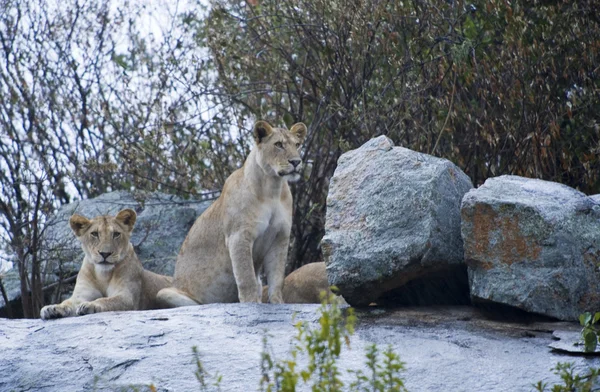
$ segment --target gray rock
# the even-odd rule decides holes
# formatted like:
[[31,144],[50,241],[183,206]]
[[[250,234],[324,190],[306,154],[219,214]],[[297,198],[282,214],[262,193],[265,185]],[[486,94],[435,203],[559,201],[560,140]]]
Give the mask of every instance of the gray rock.
[[600,355],[600,347],[597,347],[595,351],[591,352],[585,351],[585,346],[579,329],[574,331],[554,331],[552,336],[555,340],[549,344],[549,347],[557,351],[569,354],[594,355]]
[[[141,261],[146,269],[169,276],[173,275],[177,255],[185,237],[197,217],[213,202],[211,201],[185,200],[176,196],[157,193],[136,197],[129,192],[118,191],[101,195],[95,198],[75,202],[62,206],[50,220],[44,235],[44,243],[45,253],[43,258],[49,262],[43,266],[44,274],[43,278],[46,285],[56,282],[60,276],[67,277],[77,273],[83,259],[83,255],[80,244],[70,229],[68,222],[71,215],[77,213],[90,218],[100,215],[114,215],[122,209],[131,208],[137,212],[137,219],[131,240]],[[20,297],[18,274],[15,267],[6,274],[5,281],[11,302]],[[5,304],[0,295],[0,315]],[[63,296],[69,296],[68,290]]]
[[182,243],[195,220],[211,203],[210,201],[184,200],[176,196],[159,193],[153,193],[142,199],[137,199],[129,192],[120,191],[104,194],[96,198],[75,202],[61,207],[51,222],[51,228],[47,233],[47,238],[51,248],[60,249],[62,253],[57,259],[67,263],[73,263],[78,267],[82,258],[82,251],[79,243],[72,233],[68,223],[69,218],[74,212],[90,218],[100,215],[114,215],[119,211],[128,207],[136,211],[137,219],[131,241],[135,248],[137,253],[145,268],[157,273],[168,275],[173,275],[175,261]]
[[[358,149],[343,154],[340,158],[329,188],[325,229],[322,245],[330,284],[337,286],[348,303],[357,306],[367,305],[385,293],[403,286],[414,280],[432,275],[456,275],[454,269],[461,269],[464,276],[463,292],[467,290],[460,226],[460,203],[463,196],[472,186],[470,179],[457,167],[449,161],[399,147],[394,147],[392,141],[383,135],[368,142]],[[422,294],[417,291],[416,298]],[[441,294],[448,297],[448,293]]]
[[590,198],[592,198],[596,203],[600,204],[600,194],[595,194],[597,195],[591,195]]
[[[1,279],[2,285],[3,285],[7,295],[9,302],[13,302],[15,299],[20,298],[20,280],[18,270],[16,266],[1,274]],[[5,305],[4,298],[0,294],[0,309]],[[2,317],[3,313],[0,313],[0,317]]]
[[503,176],[488,179],[482,186],[467,193],[462,202],[462,234],[465,246],[465,256],[468,266],[472,300],[509,305],[523,310],[566,320],[576,320],[583,311],[596,311],[600,309],[600,205],[582,193],[562,184],[513,176]]
[[[111,312],[49,321],[0,319],[0,345],[2,352],[0,363],[0,390],[49,392],[80,391],[99,391],[148,390],[144,385],[154,384],[158,391],[189,391],[200,390],[194,374],[192,346],[197,346],[206,373],[222,375],[221,391],[258,391],[261,376],[260,363],[263,337],[266,332],[274,358],[288,359],[295,335],[294,320],[305,320],[317,325],[317,305],[219,304],[202,306],[153,311],[125,312]],[[339,367],[346,388],[354,378],[347,371],[365,369],[365,347],[374,342],[382,349],[390,345],[406,364],[406,371],[401,374],[410,392],[450,391],[531,391],[534,383],[540,380],[553,384],[560,380],[551,370],[558,362],[573,362],[578,370],[600,366],[600,360],[559,356],[546,348],[552,341],[551,333],[543,332],[563,327],[561,323],[541,325],[497,322],[484,320],[468,309],[437,308],[424,310],[360,312],[356,333],[351,339],[351,348],[343,346]],[[307,365],[305,358],[298,357],[298,368],[305,369]],[[300,380],[298,391],[309,390]]]

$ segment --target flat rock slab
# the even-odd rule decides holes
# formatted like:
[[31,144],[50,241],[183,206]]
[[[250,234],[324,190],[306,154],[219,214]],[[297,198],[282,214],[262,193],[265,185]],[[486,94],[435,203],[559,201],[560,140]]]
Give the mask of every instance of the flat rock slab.
[[563,352],[572,354],[591,355],[600,356],[600,347],[597,347],[595,351],[591,352],[586,352],[584,345],[582,341],[580,328],[577,330],[570,330],[566,331],[562,330],[553,332],[553,337],[555,340],[548,346],[555,350]]
[[[205,306],[141,312],[115,312],[49,321],[0,319],[0,391],[102,391],[125,390],[153,383],[159,391],[186,391],[199,390],[194,374],[192,346],[197,346],[206,370],[210,373],[222,374],[222,391],[253,391],[259,388],[262,340],[266,330],[274,355],[278,358],[286,358],[291,346],[291,337],[295,335],[294,319],[317,322],[317,305],[214,304]],[[578,370],[584,371],[587,366],[600,366],[600,360],[560,355],[547,347],[552,341],[551,330],[574,331],[578,326],[571,323],[492,321],[482,316],[481,312],[468,307],[452,308],[412,308],[401,310],[371,309],[359,312],[359,324],[351,342],[351,349],[343,348],[340,365],[346,386],[351,381],[345,370],[362,368],[365,362],[364,351],[367,344],[374,342],[384,348],[390,343],[406,364],[405,380],[408,391],[531,391],[533,383],[540,380],[553,384],[560,380],[551,370],[558,362],[574,362]]]

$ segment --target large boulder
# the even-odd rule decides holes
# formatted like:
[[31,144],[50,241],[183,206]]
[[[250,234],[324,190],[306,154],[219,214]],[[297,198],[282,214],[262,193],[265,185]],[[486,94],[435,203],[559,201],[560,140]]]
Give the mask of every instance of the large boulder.
[[[78,201],[62,206],[49,221],[43,238],[44,259],[49,261],[43,266],[45,286],[50,287],[45,291],[46,295],[53,294],[52,302],[57,302],[69,295],[72,288],[73,277],[78,271],[83,259],[83,254],[80,244],[70,229],[68,222],[71,215],[77,213],[89,218],[107,214],[115,215],[120,209],[131,208],[137,212],[137,219],[131,240],[141,261],[146,269],[169,276],[173,275],[177,255],[185,237],[196,219],[213,201],[207,200],[185,200],[176,196],[159,193],[141,194],[134,194],[124,191],[117,191],[104,194],[92,199]],[[6,272],[3,278],[11,306],[18,316],[19,309],[20,285],[16,267]],[[4,302],[0,295],[0,317],[7,315]],[[71,285],[55,284],[61,277]]]
[[[149,311],[111,312],[47,321],[27,319],[15,320],[0,319],[0,391],[64,392],[69,391],[149,391],[148,384],[153,383],[156,391],[260,391],[262,339],[267,336],[269,353],[278,360],[290,359],[290,350],[297,342],[292,339],[298,334],[294,323],[307,320],[313,328],[318,328],[317,305],[283,305],[234,303]],[[448,391],[531,391],[533,384],[540,380],[552,384],[561,380],[552,371],[558,361],[570,361],[582,373],[589,367],[600,367],[598,358],[565,357],[548,350],[547,345],[553,342],[551,334],[540,331],[566,330],[564,323],[522,324],[484,320],[473,310],[453,308],[401,309],[389,312],[377,309],[359,313],[359,322],[349,348],[343,344],[338,367],[345,391],[356,377],[347,370],[361,370],[370,376],[370,371],[366,366],[365,349],[374,342],[382,351],[390,345],[405,363],[406,371],[400,374],[410,392]],[[204,370],[209,374],[222,376],[220,388],[211,388],[215,378],[207,376],[205,381],[211,387],[202,389],[194,373],[197,369],[192,352],[193,345],[197,347]],[[297,372],[306,369],[308,362],[305,354],[295,358]],[[297,391],[302,392],[311,390],[299,379]]]
[[[344,298],[352,305],[365,306],[383,296],[403,302],[413,303],[433,293],[432,302],[452,302],[452,298],[469,298],[460,228],[460,203],[463,196],[472,186],[470,179],[450,161],[394,146],[392,141],[383,135],[368,142],[358,149],[343,154],[340,158],[329,188],[325,229],[322,245],[330,284],[337,286]],[[436,287],[428,287],[429,282],[436,282]],[[402,290],[411,287],[411,292]]]
[[471,294],[474,302],[496,303],[565,320],[576,320],[582,311],[600,311],[600,205],[583,193],[562,184],[514,176],[502,176],[489,179],[480,187],[465,194],[462,205],[462,234],[465,246],[465,256],[468,266]]
[[91,218],[100,215],[115,215],[119,211],[128,207],[136,211],[137,219],[131,241],[137,253],[145,268],[158,273],[172,276],[177,255],[185,237],[198,216],[210,205],[212,201],[185,200],[176,196],[164,194],[158,192],[140,196],[124,191],[117,191],[100,195],[96,198],[79,201],[62,206],[51,220],[50,227],[47,231],[46,238],[49,248],[61,253],[54,259],[63,263],[74,264],[78,267],[83,257],[80,244],[73,234],[68,223],[70,216],[75,213]]

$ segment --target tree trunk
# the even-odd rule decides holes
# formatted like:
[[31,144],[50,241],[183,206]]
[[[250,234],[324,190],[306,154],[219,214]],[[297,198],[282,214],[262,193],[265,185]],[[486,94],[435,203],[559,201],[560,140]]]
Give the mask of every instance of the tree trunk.
[[5,304],[7,318],[13,318],[13,315],[11,306],[4,286],[2,280],[1,276],[0,279],[0,291]]

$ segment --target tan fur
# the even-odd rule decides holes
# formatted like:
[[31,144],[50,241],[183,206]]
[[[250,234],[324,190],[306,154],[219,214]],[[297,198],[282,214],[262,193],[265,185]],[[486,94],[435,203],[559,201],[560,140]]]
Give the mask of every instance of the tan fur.
[[170,286],[171,278],[145,270],[138,258],[130,241],[130,236],[136,220],[136,212],[130,209],[126,209],[119,212],[116,217],[110,216],[100,216],[91,220],[76,214],[69,219],[70,227],[81,243],[85,256],[77,278],[72,296],[60,304],[45,306],[40,313],[42,320],[109,311],[150,309],[159,307],[156,301],[156,294],[160,289]]
[[254,127],[253,134],[256,144],[241,168],[232,173],[226,181],[221,195],[196,221],[185,239],[177,259],[173,287],[161,290],[157,298],[166,306],[172,307],[222,302],[260,302],[262,289],[258,278],[263,267],[270,288],[269,302],[282,303],[282,290],[292,219],[292,196],[287,181],[297,181],[300,177],[301,162],[298,150],[306,135],[306,126],[301,123],[296,124],[289,130],[272,127],[264,121],[258,121]]
[[[333,294],[330,289],[329,283],[327,278],[325,264],[324,262],[316,262],[307,264],[297,269],[288,275],[284,280],[283,295],[283,299],[285,303],[321,303],[322,299],[322,292],[326,295]],[[263,302],[266,302],[268,298],[268,285],[263,288]]]

